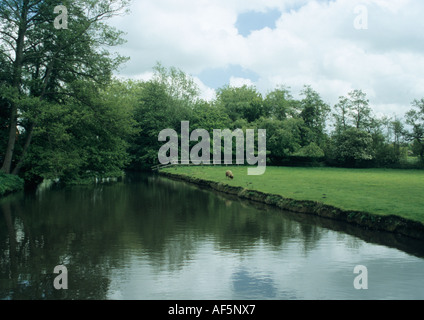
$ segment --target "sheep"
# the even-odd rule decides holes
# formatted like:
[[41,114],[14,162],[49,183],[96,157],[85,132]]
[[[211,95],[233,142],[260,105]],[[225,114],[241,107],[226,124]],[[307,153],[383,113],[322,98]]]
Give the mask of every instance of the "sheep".
[[229,170],[227,171],[226,172],[226,178],[233,179],[234,179],[234,177],[233,173]]

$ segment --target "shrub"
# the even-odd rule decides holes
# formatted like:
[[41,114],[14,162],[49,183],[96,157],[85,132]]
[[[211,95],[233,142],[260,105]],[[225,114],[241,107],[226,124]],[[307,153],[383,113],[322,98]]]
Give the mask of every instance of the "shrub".
[[9,175],[2,173],[0,173],[0,196],[4,196],[10,193],[18,191],[23,190],[24,186],[24,180],[17,176],[13,175]]

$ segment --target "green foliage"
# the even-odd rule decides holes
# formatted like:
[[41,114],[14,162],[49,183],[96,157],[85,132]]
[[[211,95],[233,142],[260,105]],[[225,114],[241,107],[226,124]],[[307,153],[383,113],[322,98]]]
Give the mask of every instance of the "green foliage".
[[315,142],[311,142],[308,146],[302,148],[294,154],[296,156],[312,158],[322,158],[325,156],[324,152]]
[[[83,82],[90,87],[97,86],[98,93],[102,93],[101,89],[110,83],[113,72],[126,58],[111,53],[105,48],[123,43],[122,33],[104,23],[105,20],[123,12],[128,2],[127,0],[94,0],[86,1],[30,0],[22,1],[16,6],[16,1],[5,0],[0,3],[0,50],[0,89],[2,93],[0,104],[9,110],[1,114],[1,138],[5,137],[0,145],[5,155],[2,160],[4,172],[17,174],[21,168],[26,167],[26,174],[35,175],[62,175],[64,171],[74,171],[91,158],[83,152],[78,152],[76,145],[67,145],[73,143],[71,132],[82,131],[88,136],[93,126],[85,122],[87,116],[79,123],[89,127],[83,128],[71,123],[70,114],[81,116],[87,111],[81,111],[82,105],[94,108],[107,101],[90,102],[77,101],[75,87]],[[69,24],[67,30],[56,30],[53,22],[57,15],[53,11],[56,5],[64,5],[68,8]],[[94,170],[108,172],[113,171],[108,165],[111,154],[97,154],[95,162],[107,166],[101,169],[93,163]],[[38,145],[34,147],[31,155],[32,138],[37,140]],[[36,162],[33,169],[29,160],[31,156]],[[38,150],[42,153],[34,158],[34,150]],[[60,169],[69,165],[68,170]],[[60,106],[64,107],[62,111],[58,110]],[[54,158],[58,163],[52,164]],[[46,174],[51,166],[52,171]],[[72,105],[76,110],[70,110]]]
[[270,92],[266,96],[263,102],[264,107],[264,116],[268,118],[274,118],[278,120],[284,120],[287,118],[296,114],[297,102],[293,98],[288,88],[281,86]]
[[212,126],[221,124],[227,121],[223,113],[219,113],[207,112],[212,110],[199,100],[198,95],[198,90],[193,80],[181,71],[174,68],[167,69],[158,64],[155,68],[155,74],[153,80],[143,83],[139,83],[136,89],[132,91],[136,98],[136,103],[134,107],[134,117],[139,131],[136,137],[132,140],[130,151],[132,158],[131,169],[140,170],[149,168],[153,165],[158,163],[158,154],[161,144],[158,140],[158,136],[161,131],[165,129],[174,129],[178,134],[181,130],[181,121],[193,121],[197,126],[204,125]]
[[18,191],[23,190],[24,186],[24,180],[14,175],[8,175],[0,172],[0,197],[4,196],[10,193]]
[[246,120],[250,123],[256,121],[264,114],[262,96],[255,88],[245,85],[238,88],[228,86],[218,89],[217,94],[217,104],[224,108],[232,121],[238,120],[241,118]]
[[165,89],[168,96],[175,103],[180,102],[182,106],[189,104],[193,104],[198,98],[200,92],[198,88],[193,79],[181,70],[174,67],[167,68],[163,66],[158,62],[154,68],[153,67],[154,73],[153,82],[161,85]]
[[351,166],[355,166],[363,164],[364,162],[372,160],[374,157],[374,151],[372,146],[373,142],[372,136],[368,133],[354,128],[350,128],[340,134],[339,134],[334,137],[333,156],[338,162],[344,165]]
[[[204,129],[207,131],[212,133],[214,129],[219,129],[223,130],[229,128],[233,128],[233,124],[224,109],[217,105],[209,103],[205,101],[197,101],[194,106],[192,116],[192,121],[190,125],[192,129]],[[233,123],[239,128],[243,128],[245,126],[241,126],[236,123]]]
[[[26,180],[57,179],[67,183],[75,183],[89,179],[119,176],[124,169],[144,169],[158,163],[157,153],[162,144],[157,139],[160,131],[171,128],[180,133],[181,121],[189,121],[191,130],[202,128],[211,133],[213,129],[267,129],[268,161],[274,164],[286,163],[288,159],[309,158],[323,158],[324,152],[329,162],[336,161],[339,165],[354,166],[366,163],[382,166],[395,165],[405,161],[407,148],[424,162],[424,99],[412,102],[414,109],[406,114],[406,123],[411,129],[408,133],[400,120],[382,119],[373,116],[366,94],[360,90],[352,91],[334,106],[335,131],[327,133],[330,108],[309,85],[300,92],[301,99],[294,99],[288,87],[280,86],[263,96],[254,86],[233,87],[227,86],[220,88],[214,101],[202,101],[194,79],[175,67],[167,68],[158,63],[154,68],[154,79],[144,82],[112,81],[113,71],[127,59],[104,49],[124,43],[121,32],[106,24],[105,20],[123,12],[129,1],[91,0],[87,1],[25,0],[19,7],[14,0],[5,0],[0,3],[0,119],[0,158],[4,172],[20,173]],[[53,9],[58,4],[67,6],[70,17],[68,30],[55,30],[53,23],[55,16]]]
[[[367,164],[368,166],[387,167],[399,167],[406,162],[406,145],[405,140],[408,136],[405,130],[404,125],[399,119],[392,119],[386,116],[379,118],[372,114],[371,108],[365,93],[360,90],[354,90],[348,94],[348,97],[340,97],[338,102],[334,107],[333,117],[335,121],[333,134],[331,141],[331,148],[326,148],[326,155],[330,163],[334,161],[339,165],[355,166]],[[410,111],[409,116],[410,124],[414,123],[415,111]],[[419,138],[419,128],[416,132]]]
[[390,144],[382,143],[376,149],[375,160],[376,166],[381,167],[390,167],[395,166],[398,164],[406,163],[407,159],[407,149],[395,146]]
[[414,140],[411,146],[411,149],[414,156],[418,156],[419,157],[421,161],[423,161],[423,157],[422,156],[424,153],[424,148],[423,144],[418,141],[420,140]]
[[136,133],[135,124],[132,118],[132,108],[130,99],[125,99],[125,87],[118,82],[100,90],[93,83],[81,82],[72,84],[73,97],[67,100],[67,104],[60,104],[50,103],[46,104],[38,118],[39,124],[35,133],[31,150],[25,162],[24,172],[26,179],[31,180],[35,177],[41,177],[47,179],[59,179],[65,183],[73,183],[87,179],[113,177],[120,176],[128,164],[130,159],[127,151],[129,138]]
[[413,105],[414,109],[411,109],[406,115],[406,123],[412,127],[412,131],[405,133],[408,140],[413,142],[413,150],[414,154],[420,157],[421,161],[424,161],[424,97],[420,100],[415,100],[412,105]]
[[304,124],[302,119],[289,118],[281,122],[281,128],[277,128],[272,135],[270,135],[267,143],[268,149],[271,153],[270,157],[276,162],[288,157],[297,151],[301,146],[301,138],[302,128]]
[[360,90],[355,90],[349,93],[349,114],[353,121],[354,127],[358,128],[363,130],[367,128],[370,123],[371,117],[371,109],[369,106],[369,101],[366,97],[366,94]]
[[[404,126],[399,120],[392,120],[387,117],[379,119],[373,116],[365,93],[360,90],[351,91],[347,97],[341,97],[338,104],[334,106],[335,129],[330,137],[327,133],[330,108],[310,86],[305,86],[301,93],[302,100],[294,99],[288,88],[281,86],[270,92],[263,98],[255,87],[244,86],[239,88],[224,86],[218,90],[216,100],[211,102],[203,101],[198,98],[198,91],[191,78],[175,68],[166,69],[159,64],[155,68],[154,80],[140,84],[143,89],[138,93],[139,98],[134,116],[140,128],[140,134],[132,145],[133,165],[138,168],[150,166],[157,163],[157,151],[161,146],[157,140],[158,132],[169,127],[179,133],[181,121],[190,121],[191,130],[202,128],[211,133],[213,129],[265,129],[267,133],[267,147],[268,163],[277,165],[300,162],[309,160],[326,158],[327,163],[345,166],[396,166],[405,161]],[[421,149],[416,141],[413,148],[418,153]]]
[[309,128],[306,132],[310,135],[304,138],[303,144],[306,145],[310,142],[314,142],[319,145],[323,143],[325,134],[324,131],[325,129],[327,116],[331,108],[321,99],[320,95],[309,86],[305,86],[301,94],[304,98],[300,101],[299,105],[300,111],[300,116],[303,120],[306,128]]
[[335,120],[336,131],[339,133],[351,127],[362,130],[367,130],[370,128],[371,124],[373,118],[371,109],[369,105],[369,101],[366,97],[366,95],[363,91],[359,90],[354,90],[348,93],[348,97],[340,97],[338,103],[334,107],[333,116]]

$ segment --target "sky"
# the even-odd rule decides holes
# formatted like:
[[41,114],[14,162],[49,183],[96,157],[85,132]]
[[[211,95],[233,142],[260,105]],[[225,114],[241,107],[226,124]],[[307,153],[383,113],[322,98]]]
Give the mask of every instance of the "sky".
[[411,107],[412,100],[424,98],[424,1],[416,0],[220,0],[133,0],[130,14],[114,18],[109,23],[126,33],[124,37],[128,42],[113,50],[131,58],[115,75],[124,78],[146,80],[152,77],[152,68],[159,62],[166,67],[175,67],[192,76],[201,91],[202,98],[210,100],[214,98],[216,90],[226,85],[234,86],[253,85],[264,95],[280,86],[289,87],[294,97],[298,98],[303,86],[310,85],[331,106],[337,103],[340,96],[345,96],[354,89],[360,89],[366,93],[375,114],[402,117]]

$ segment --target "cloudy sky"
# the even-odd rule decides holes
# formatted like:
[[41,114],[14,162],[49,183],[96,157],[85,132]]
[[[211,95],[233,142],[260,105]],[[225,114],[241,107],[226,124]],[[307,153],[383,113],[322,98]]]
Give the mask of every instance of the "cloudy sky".
[[413,100],[424,97],[424,1],[418,0],[277,0],[133,0],[130,14],[112,19],[112,24],[126,33],[127,43],[117,50],[132,59],[119,71],[119,76],[135,79],[149,79],[154,65],[159,62],[166,67],[174,66],[193,76],[200,88],[204,98],[212,99],[216,89],[225,85],[239,86],[245,84],[254,85],[263,95],[281,85],[288,86],[296,98],[304,85],[311,85],[327,103],[334,106],[340,96],[344,96],[353,89],[361,89],[366,93],[376,114],[403,116]]

